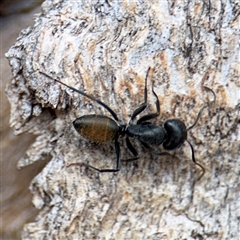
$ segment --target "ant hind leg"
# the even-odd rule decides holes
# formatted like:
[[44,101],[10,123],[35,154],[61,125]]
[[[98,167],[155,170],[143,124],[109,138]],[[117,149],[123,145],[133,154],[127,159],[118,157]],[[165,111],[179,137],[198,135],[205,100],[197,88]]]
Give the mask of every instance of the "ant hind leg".
[[143,111],[144,111],[147,106],[147,80],[149,72],[151,68],[149,67],[147,71],[147,73],[145,79],[144,97],[144,101],[133,113],[130,119],[130,122],[132,122],[136,117],[138,115]]
[[84,165],[89,168],[90,168],[99,172],[118,172],[120,169],[120,148],[118,140],[116,138],[115,142],[116,158],[116,169],[101,169],[97,168],[85,163],[73,163],[67,166],[68,167],[75,165]]

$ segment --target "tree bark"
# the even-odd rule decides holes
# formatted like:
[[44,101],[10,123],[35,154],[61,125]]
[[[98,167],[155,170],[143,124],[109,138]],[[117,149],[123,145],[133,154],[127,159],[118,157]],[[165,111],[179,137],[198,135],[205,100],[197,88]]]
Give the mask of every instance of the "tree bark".
[[[26,225],[22,235],[23,239],[193,239],[239,239],[239,226],[240,210],[239,199],[240,179],[240,156],[239,106],[240,102],[238,26],[239,20],[239,9],[236,2],[204,1],[158,1],[154,3],[147,1],[127,1],[121,2],[101,1],[45,1],[42,6],[42,12],[37,16],[33,27],[22,31],[16,43],[7,54],[14,78],[7,88],[7,92],[11,106],[11,124],[17,133],[30,132],[38,136],[24,158],[19,161],[18,167],[21,168],[40,160],[50,158],[48,163],[39,175],[34,178],[31,185],[34,206],[40,210],[37,220]],[[81,116],[89,114],[101,114],[112,117],[108,111],[95,102],[72,91],[40,73],[41,71],[99,99],[112,108],[123,122],[128,123],[131,114],[143,102],[146,71],[151,66],[148,82],[148,107],[143,114],[155,112],[155,98],[151,90],[153,85],[161,104],[161,115],[151,122],[157,125],[163,125],[165,120],[172,118],[181,118],[188,127],[193,124],[201,107],[213,97],[201,87],[206,86],[212,89],[216,95],[216,102],[203,112],[198,123],[188,134],[188,140],[194,145],[196,161],[205,167],[207,173],[198,181],[201,171],[191,160],[191,152],[187,144],[166,156],[156,156],[142,147],[137,140],[133,142],[140,156],[139,161],[127,163],[122,162],[120,171],[116,173],[99,173],[80,163],[87,163],[99,168],[115,168],[115,154],[114,143],[104,144],[92,143],[80,136],[73,128],[72,121]],[[123,139],[120,139],[121,159],[132,157]]]

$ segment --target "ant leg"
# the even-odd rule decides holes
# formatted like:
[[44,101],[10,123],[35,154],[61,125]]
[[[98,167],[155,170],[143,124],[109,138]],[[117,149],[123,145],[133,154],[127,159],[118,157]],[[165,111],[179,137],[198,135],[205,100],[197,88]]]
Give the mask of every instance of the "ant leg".
[[99,172],[118,172],[120,169],[120,148],[118,140],[116,138],[115,142],[116,158],[116,169],[99,169],[90,165],[86,164],[86,166]]
[[205,108],[209,107],[210,104],[214,103],[216,99],[216,95],[213,90],[212,90],[209,88],[205,86],[204,87],[205,89],[211,92],[212,92],[212,93],[214,97],[213,101],[212,101],[209,103],[208,103],[201,108],[194,123],[189,127],[187,128],[187,132],[188,131],[194,127],[197,123],[202,113]]
[[199,178],[198,180],[200,180],[205,173],[205,171],[204,167],[200,164],[196,162],[195,157],[194,150],[192,144],[187,140],[186,140],[188,143],[191,149],[192,153],[192,161],[202,169],[202,173]]
[[116,157],[116,170],[119,171],[120,169],[120,148],[118,140],[116,138],[115,143]]
[[118,169],[99,169],[88,164],[84,164],[89,168],[90,168],[99,172],[117,172],[120,170]]
[[138,115],[147,107],[147,80],[149,72],[151,68],[149,67],[147,71],[147,73],[145,78],[145,82],[144,97],[144,101],[141,105],[141,106],[136,109],[133,113],[130,119],[130,122],[132,122],[136,117]]
[[74,166],[80,166],[81,168],[82,165],[86,166],[86,164],[84,163],[72,163],[68,165],[67,164],[67,168]]
[[120,121],[119,120],[116,114],[111,108],[101,101],[85,93],[70,86],[69,86],[66,84],[56,79],[55,79],[52,77],[43,72],[40,71],[38,72],[49,78],[59,83],[76,92],[92,100],[97,102],[100,105],[106,109],[113,117],[116,121]]
[[157,112],[155,113],[150,114],[142,116],[137,122],[137,124],[139,124],[144,123],[144,122],[154,118],[158,117],[160,113],[160,103],[157,95],[154,91],[152,86],[152,91],[156,98],[156,106]]
[[152,147],[148,144],[146,143],[141,141],[141,144],[147,149],[151,152],[156,155],[171,155],[167,152],[159,152],[161,151],[157,149],[157,151]]
[[124,160],[121,161],[129,162],[134,161],[139,159],[138,153],[134,147],[133,146],[128,137],[126,137],[126,143],[128,148],[135,157],[133,158],[128,159]]

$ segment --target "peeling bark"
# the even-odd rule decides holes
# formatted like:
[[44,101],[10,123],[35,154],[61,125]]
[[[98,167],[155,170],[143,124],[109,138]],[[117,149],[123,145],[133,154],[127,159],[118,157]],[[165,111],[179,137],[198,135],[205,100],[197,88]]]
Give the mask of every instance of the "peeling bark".
[[[238,28],[239,14],[238,2],[174,1],[176,2],[162,1],[152,3],[145,1],[104,2],[94,1],[90,3],[83,1],[45,1],[42,6],[42,13],[37,16],[33,27],[22,31],[16,43],[6,55],[9,60],[14,78],[7,88],[7,92],[11,105],[11,125],[17,133],[30,132],[37,135],[35,142],[27,152],[25,158],[19,161],[20,168],[46,158],[51,158],[47,165],[32,182],[33,203],[40,211],[36,221],[25,226],[22,239],[96,239],[238,239],[240,211],[239,194],[240,156],[239,106],[240,100]],[[202,90],[202,86],[207,86],[215,91],[217,98],[215,105],[204,111],[198,124],[189,134],[188,138],[194,146],[197,161],[206,168],[206,173],[201,180],[196,181],[201,173],[199,168],[191,162],[191,153],[187,144],[167,156],[155,156],[134,141],[141,159],[133,163],[122,163],[120,173],[98,173],[83,166],[68,166],[73,163],[88,163],[99,168],[103,168],[115,166],[115,155],[113,143],[104,145],[92,143],[79,136],[72,127],[72,121],[80,116],[93,113],[109,115],[100,105],[73,92],[39,73],[44,72],[101,100],[112,108],[123,121],[127,122],[132,112],[143,102],[144,80],[148,67],[152,68],[148,84],[149,107],[146,112],[155,112],[155,100],[151,90],[152,84],[161,102],[161,116],[152,123],[162,125],[167,118],[180,118],[189,126],[193,123],[201,106],[208,100],[208,94]],[[121,159],[129,158],[130,153],[121,139]]]

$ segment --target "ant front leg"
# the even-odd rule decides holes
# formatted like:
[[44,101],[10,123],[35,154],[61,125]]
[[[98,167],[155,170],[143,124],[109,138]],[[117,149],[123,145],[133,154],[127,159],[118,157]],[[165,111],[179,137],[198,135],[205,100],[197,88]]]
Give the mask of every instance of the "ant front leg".
[[158,150],[156,150],[148,144],[142,141],[141,140],[141,144],[152,153],[156,155],[171,155],[167,152],[160,152],[160,150],[156,149]]

